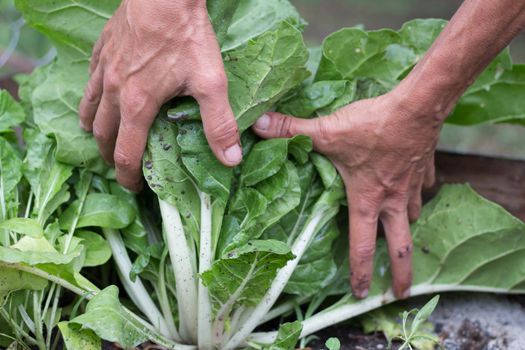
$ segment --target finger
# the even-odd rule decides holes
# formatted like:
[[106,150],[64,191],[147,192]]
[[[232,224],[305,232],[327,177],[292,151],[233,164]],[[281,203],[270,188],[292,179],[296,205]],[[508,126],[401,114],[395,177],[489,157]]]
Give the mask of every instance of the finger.
[[93,127],[93,122],[95,118],[100,102],[103,92],[103,71],[101,67],[94,72],[87,84],[82,98],[79,107],[79,112],[80,124],[83,130],[88,132],[92,131]]
[[123,186],[130,190],[138,192],[142,189],[142,160],[147,141],[149,130],[160,107],[156,100],[147,94],[136,91],[129,93],[124,93],[121,100],[121,121],[116,142],[114,154],[117,181]]
[[421,212],[422,204],[422,188],[424,180],[424,174],[418,173],[412,178],[412,182],[411,188],[409,194],[409,198],[407,207],[408,213],[408,217],[410,222],[415,222],[419,217]]
[[300,134],[310,136],[314,142],[319,135],[320,118],[310,119],[306,119],[298,118],[274,112],[268,112],[259,118],[252,128],[256,134],[263,138],[288,138]]
[[350,230],[349,234],[350,264],[350,280],[352,288],[352,293],[358,298],[365,298],[368,294],[373,273],[373,265],[376,243],[378,215],[376,202],[368,200],[362,197],[355,198],[354,193],[348,193],[349,205],[349,225]]
[[99,64],[100,58],[100,54],[104,45],[104,34],[102,34],[96,42],[93,48],[92,53],[91,59],[89,67],[89,74],[92,75],[94,71],[95,71]]
[[103,95],[93,123],[93,133],[98,145],[101,154],[104,160],[109,164],[113,164],[114,162],[113,155],[120,122],[120,111],[114,95],[107,93]]
[[239,164],[242,159],[242,151],[240,143],[240,138],[237,123],[229,103],[226,77],[221,76],[215,80],[210,80],[207,87],[198,90],[206,92],[198,92],[193,95],[199,103],[205,134],[211,149],[219,161],[227,166],[234,166]]
[[422,200],[421,189],[419,188],[418,190],[414,190],[411,194],[408,205],[408,215],[410,222],[415,222],[419,217],[421,212],[422,204]]
[[110,36],[111,29],[110,29],[113,21],[111,18],[107,23],[99,38],[96,42],[93,48],[91,58],[89,69],[89,73],[91,76],[98,66],[100,61],[101,52],[107,41]]
[[426,189],[432,187],[435,183],[436,179],[435,174],[435,157],[433,154],[429,161],[427,166],[423,185]]
[[406,209],[406,202],[401,205],[398,202],[393,204],[393,208],[402,208],[400,209],[386,209],[381,216],[381,220],[385,229],[385,235],[387,240],[391,266],[391,270],[393,279],[392,284],[394,295],[398,298],[407,298],[410,294],[410,287],[412,279],[412,254],[413,246]]

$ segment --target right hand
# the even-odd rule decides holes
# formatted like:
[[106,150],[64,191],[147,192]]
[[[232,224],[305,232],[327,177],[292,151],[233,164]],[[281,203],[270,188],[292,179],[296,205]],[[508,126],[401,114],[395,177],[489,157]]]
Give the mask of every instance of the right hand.
[[441,121],[420,114],[421,108],[419,104],[413,104],[402,97],[410,94],[395,90],[385,95],[352,103],[330,115],[312,119],[303,119],[270,112],[259,119],[252,129],[263,138],[290,137],[299,134],[307,135],[312,138],[314,149],[330,158],[341,175],[346,187],[349,215],[349,238],[350,278],[353,294],[359,298],[366,297],[372,280],[378,221],[383,222],[391,264],[393,293],[399,298],[409,297],[412,275],[412,251],[413,247],[408,220],[416,220],[421,211],[421,190],[423,186],[430,186],[434,181],[434,153],[438,138]]
[[227,166],[234,166],[240,163],[242,155],[236,121],[228,100],[227,80],[218,43],[206,9],[206,0],[185,0],[181,1],[165,0],[152,1],[124,0],[107,24],[94,48],[90,69],[90,78],[80,105],[80,123],[84,130],[93,132],[103,157],[110,164],[115,164],[117,181],[126,188],[137,191],[142,187],[142,158],[146,146],[149,130],[162,104],[176,96],[183,95],[193,96],[199,103],[206,136],[212,150],[220,162]]

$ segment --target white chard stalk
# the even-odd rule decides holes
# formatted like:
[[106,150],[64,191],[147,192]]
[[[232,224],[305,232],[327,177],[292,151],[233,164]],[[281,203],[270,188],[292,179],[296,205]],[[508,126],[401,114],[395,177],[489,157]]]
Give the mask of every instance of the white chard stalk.
[[111,248],[113,257],[117,266],[118,272],[121,280],[127,293],[140,310],[149,320],[156,329],[164,336],[180,342],[180,337],[175,327],[169,327],[163,316],[149,295],[149,294],[138,275],[134,283],[129,276],[132,268],[132,264],[123,241],[119,232],[115,230],[103,228],[103,232],[107,241]]
[[197,332],[197,315],[198,311],[197,298],[197,287],[196,274],[193,268],[192,252],[188,244],[178,209],[174,206],[167,202],[159,199],[160,209],[163,221],[163,227],[176,283],[176,292],[179,314],[180,325],[179,326],[180,335],[184,341],[188,341],[196,344],[198,339]]
[[[200,240],[199,263],[199,275],[211,268],[213,256],[212,241],[212,216],[211,199],[209,195],[200,191],[201,213]],[[208,289],[203,284],[202,279],[198,279],[198,348],[204,350],[210,350],[213,348],[212,325],[212,312],[210,299]]]

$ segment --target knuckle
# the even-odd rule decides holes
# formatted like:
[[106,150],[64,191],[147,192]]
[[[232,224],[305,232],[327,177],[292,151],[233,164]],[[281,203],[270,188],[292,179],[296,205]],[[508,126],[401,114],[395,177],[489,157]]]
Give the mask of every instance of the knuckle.
[[93,126],[93,135],[98,142],[102,143],[106,143],[110,141],[110,135],[108,131],[104,128],[102,128],[99,124],[95,122]]
[[371,243],[361,243],[355,245],[352,250],[354,257],[358,258],[360,262],[362,262],[370,260],[374,256],[375,252],[375,244]]
[[114,68],[110,68],[108,69],[107,69],[104,75],[104,84],[103,82],[104,90],[105,92],[114,93],[118,91],[119,89],[120,83],[120,79],[119,75],[115,69]]
[[294,136],[293,124],[293,120],[290,118],[282,116],[280,116],[278,120],[278,126],[279,134],[283,136],[284,137],[289,138]]
[[316,143],[322,148],[326,147],[332,143],[332,136],[329,129],[328,123],[323,122],[323,118],[321,117],[319,118],[314,119],[315,123],[315,129],[317,132],[316,139]]
[[193,85],[194,94],[197,96],[205,96],[211,93],[218,91],[224,91],[228,89],[228,84],[226,75],[224,71],[214,71],[216,72],[211,72],[198,78],[196,82]]
[[114,154],[114,160],[116,165],[120,168],[128,170],[139,170],[140,168],[140,159],[129,154],[128,153],[121,150],[116,150]]
[[236,140],[238,133],[238,127],[235,121],[234,121],[229,118],[221,117],[218,121],[210,125],[207,131],[207,135],[215,141],[220,142],[224,142],[229,141],[235,138]]
[[86,87],[84,94],[85,101],[91,104],[95,104],[99,102],[100,97],[99,92],[95,90],[94,85],[94,83],[91,79]]

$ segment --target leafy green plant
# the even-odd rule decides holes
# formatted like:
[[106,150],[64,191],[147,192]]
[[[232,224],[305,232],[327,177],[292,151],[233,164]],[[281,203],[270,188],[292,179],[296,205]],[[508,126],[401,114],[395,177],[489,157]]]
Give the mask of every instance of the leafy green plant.
[[[248,129],[262,113],[273,108],[307,117],[325,114],[347,103],[388,91],[412,68],[444,25],[444,21],[418,20],[407,23],[400,31],[385,30],[369,32],[354,28],[344,29],[328,37],[320,49],[307,50],[300,33],[304,23],[287,0],[210,1],[208,9],[222,47],[231,104],[242,133],[244,161],[237,169],[225,168],[215,159],[205,139],[197,105],[191,98],[175,99],[162,108],[152,128],[144,158],[144,175],[152,193],[138,197],[122,189],[113,179],[114,174],[99,157],[95,141],[78,127],[77,107],[86,81],[91,47],[119,1],[17,0],[17,6],[29,23],[51,39],[57,50],[57,60],[20,80],[21,106],[3,92],[0,107],[0,205],[0,277],[1,314],[9,332],[0,336],[5,345],[15,342],[47,349],[59,340],[52,333],[57,325],[67,349],[97,347],[101,339],[117,342],[129,349],[149,339],[169,349],[219,348],[228,350],[242,347],[292,349],[298,341],[321,329],[394,301],[390,288],[389,264],[384,241],[379,242],[374,280],[366,301],[353,298],[347,284],[347,243],[337,224],[337,215],[344,200],[344,186],[334,166],[324,157],[314,152],[307,136],[261,141]],[[466,184],[446,186],[424,209],[420,220],[411,227],[414,235],[414,295],[453,290],[521,293],[525,292],[522,252],[525,247],[525,224],[479,196]],[[521,66],[512,65],[507,53],[502,53],[474,85],[455,110],[470,110],[468,96],[491,88],[518,91],[524,87],[518,83]],[[112,266],[128,298],[118,292],[117,281],[108,277],[96,286],[83,273],[93,266],[104,264],[112,251]],[[273,332],[254,332],[259,325],[286,315],[303,306],[302,320],[283,324]],[[517,114],[502,119],[492,94],[482,97],[489,114],[484,120],[521,122]],[[16,142],[12,128],[22,123],[26,149]],[[66,290],[76,295],[73,302],[63,308],[57,307]],[[455,112],[451,120],[460,120],[467,112]]]
[[[414,345],[420,340],[427,340],[431,342],[431,348],[440,343],[439,338],[426,332],[422,329],[424,324],[435,309],[439,301],[439,295],[436,295],[420,309],[414,309],[410,311],[405,311],[400,315],[402,319],[402,334],[397,338],[403,342],[399,349],[408,349],[412,350]],[[413,315],[412,319],[409,318]]]

